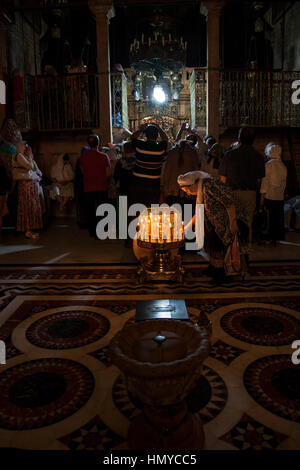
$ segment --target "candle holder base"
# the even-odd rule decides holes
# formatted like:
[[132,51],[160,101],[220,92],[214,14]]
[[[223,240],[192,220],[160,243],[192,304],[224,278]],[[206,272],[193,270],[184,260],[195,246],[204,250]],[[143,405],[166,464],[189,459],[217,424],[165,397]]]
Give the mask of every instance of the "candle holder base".
[[172,257],[169,250],[153,249],[150,259],[146,258],[141,260],[141,265],[138,270],[138,279],[140,283],[146,282],[148,280],[174,280],[180,283],[184,282],[183,281],[184,269],[182,266],[182,257],[179,255]]

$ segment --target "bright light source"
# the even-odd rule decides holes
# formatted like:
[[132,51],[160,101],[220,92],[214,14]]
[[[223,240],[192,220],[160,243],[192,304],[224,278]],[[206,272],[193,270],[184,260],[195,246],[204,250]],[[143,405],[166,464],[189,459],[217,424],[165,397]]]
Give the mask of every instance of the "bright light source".
[[159,103],[164,103],[166,100],[166,94],[161,86],[156,85],[153,90],[153,99]]

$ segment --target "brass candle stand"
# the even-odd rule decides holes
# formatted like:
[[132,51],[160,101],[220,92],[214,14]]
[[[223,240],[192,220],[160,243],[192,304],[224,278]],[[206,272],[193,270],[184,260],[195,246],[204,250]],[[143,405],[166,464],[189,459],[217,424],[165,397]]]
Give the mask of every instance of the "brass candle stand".
[[[184,228],[181,220],[179,232],[175,232],[175,226],[176,222],[174,213],[168,214],[170,216],[166,221],[165,225],[169,227],[169,233],[164,238],[163,215],[161,212],[157,218],[151,216],[151,209],[148,209],[148,215],[140,223],[138,229],[139,229],[137,241],[138,246],[145,249],[151,250],[150,256],[140,260],[141,264],[138,270],[138,278],[140,283],[150,280],[175,280],[181,283],[183,282],[184,269],[182,266],[182,257],[178,254],[173,256],[172,252],[184,246]],[[156,230],[157,239],[153,237],[153,225],[157,224]],[[145,231],[145,224],[147,224],[148,232]]]

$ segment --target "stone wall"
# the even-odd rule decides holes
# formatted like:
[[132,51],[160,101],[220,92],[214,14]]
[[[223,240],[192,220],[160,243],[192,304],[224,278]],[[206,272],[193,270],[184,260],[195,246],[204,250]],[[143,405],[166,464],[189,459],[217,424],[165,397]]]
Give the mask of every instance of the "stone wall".
[[13,24],[7,28],[7,39],[8,61],[8,70],[10,75],[15,68],[21,69],[22,73],[34,75],[40,73],[40,65],[41,61],[40,56],[39,38],[40,32],[40,19],[36,13],[28,12],[25,13],[15,12],[15,20]]
[[[274,54],[274,68],[289,70],[300,70],[300,30],[299,26],[300,22],[300,2],[295,2],[294,4],[287,12],[277,23],[273,25],[273,29],[271,36]],[[284,35],[282,34],[282,27],[284,31]],[[284,41],[282,41],[283,37],[284,36]]]
[[285,17],[285,48],[284,53],[285,59],[284,68],[287,70],[300,70],[300,7],[300,3],[296,1],[293,6],[287,13]]

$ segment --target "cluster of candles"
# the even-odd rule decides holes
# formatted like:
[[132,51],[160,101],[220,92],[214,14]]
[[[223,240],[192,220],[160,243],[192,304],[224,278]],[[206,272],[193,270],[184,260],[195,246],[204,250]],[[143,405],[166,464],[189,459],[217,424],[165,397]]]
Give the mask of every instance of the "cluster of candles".
[[187,42],[184,42],[182,36],[179,41],[177,38],[172,38],[171,32],[165,36],[158,32],[154,32],[154,36],[146,39],[143,33],[140,41],[135,38],[133,42],[130,47],[130,53],[139,51],[140,45],[148,45],[148,47],[154,46],[160,44],[164,47],[173,43],[173,46],[177,49],[181,49],[185,52],[187,49]]
[[152,243],[170,243],[183,240],[184,238],[184,223],[182,220],[181,215],[173,212],[163,212],[161,211],[156,214],[148,211],[147,215],[143,214],[140,217],[138,228],[138,237],[140,240]]

